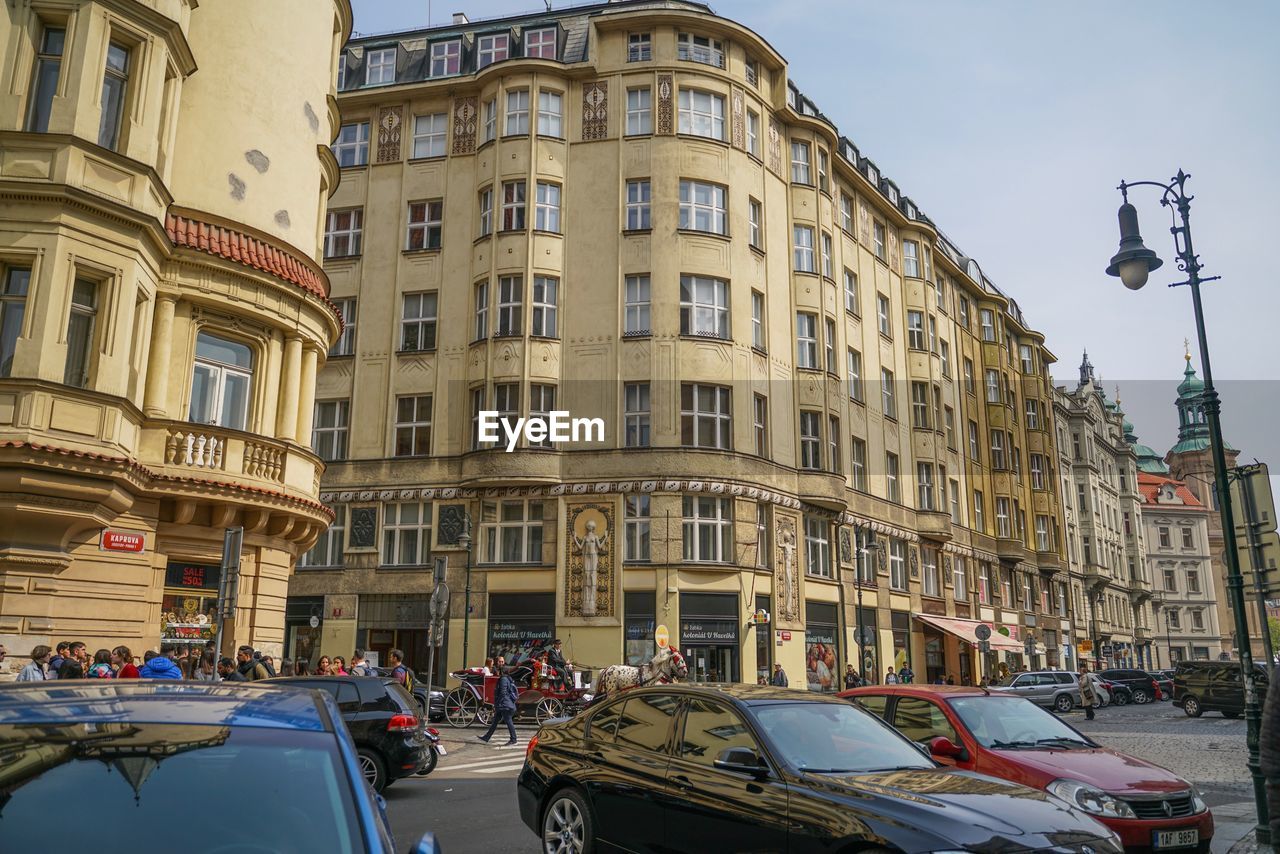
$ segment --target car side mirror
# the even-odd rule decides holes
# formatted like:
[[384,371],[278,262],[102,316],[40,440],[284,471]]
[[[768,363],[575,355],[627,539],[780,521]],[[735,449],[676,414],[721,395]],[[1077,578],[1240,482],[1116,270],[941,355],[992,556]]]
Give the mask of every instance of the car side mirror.
[[426,832],[410,850],[409,854],[442,854],[442,849],[433,832]]
[[714,765],[717,769],[757,776],[767,772],[767,768],[753,749],[741,747],[723,749],[714,761]]
[[960,761],[966,761],[969,757],[967,749],[954,743],[947,736],[936,736],[928,742],[930,756],[954,759]]

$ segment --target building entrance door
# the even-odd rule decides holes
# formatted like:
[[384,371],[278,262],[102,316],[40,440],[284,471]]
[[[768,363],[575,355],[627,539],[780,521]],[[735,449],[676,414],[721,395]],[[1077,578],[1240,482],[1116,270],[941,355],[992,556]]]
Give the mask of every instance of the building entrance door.
[[738,663],[738,646],[718,645],[691,645],[685,647],[684,654],[689,670],[688,681],[693,682],[728,682],[737,681]]

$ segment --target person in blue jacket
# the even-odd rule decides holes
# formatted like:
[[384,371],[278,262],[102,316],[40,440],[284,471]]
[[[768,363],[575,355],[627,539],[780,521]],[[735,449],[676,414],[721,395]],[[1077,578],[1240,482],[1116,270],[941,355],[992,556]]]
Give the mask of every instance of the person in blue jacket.
[[516,711],[518,692],[514,682],[509,675],[503,672],[494,690],[494,707],[495,713],[487,733],[483,736],[477,736],[480,740],[487,743],[493,735],[500,722],[505,722],[509,733],[509,741],[503,746],[509,746],[517,743],[517,736],[513,721],[513,717]]
[[170,656],[176,650],[172,646],[162,648],[161,653],[147,660],[139,670],[139,679],[169,679],[178,680],[182,679],[182,671]]

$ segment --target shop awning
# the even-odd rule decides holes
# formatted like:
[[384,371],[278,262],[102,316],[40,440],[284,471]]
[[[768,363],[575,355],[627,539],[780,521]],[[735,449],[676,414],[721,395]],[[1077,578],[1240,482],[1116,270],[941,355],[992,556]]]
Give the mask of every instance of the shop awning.
[[[979,642],[975,632],[976,628],[985,623],[977,620],[921,614],[912,615],[919,620],[976,646]],[[1024,648],[1021,642],[1008,638],[993,629],[989,642],[992,650],[1001,651],[1023,652]]]

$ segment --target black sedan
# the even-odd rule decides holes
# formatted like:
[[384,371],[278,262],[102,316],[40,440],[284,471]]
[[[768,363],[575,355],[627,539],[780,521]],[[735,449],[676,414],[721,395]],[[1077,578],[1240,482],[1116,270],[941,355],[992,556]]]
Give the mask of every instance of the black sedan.
[[1113,832],[1047,793],[982,775],[942,768],[877,717],[833,697],[765,686],[728,684],[707,686],[668,685],[630,690],[574,718],[545,724],[531,743],[517,784],[521,818],[542,840],[546,854],[587,854],[596,850],[648,851],[825,852],[846,850],[920,852],[1090,851],[1099,854],[1124,850]]

